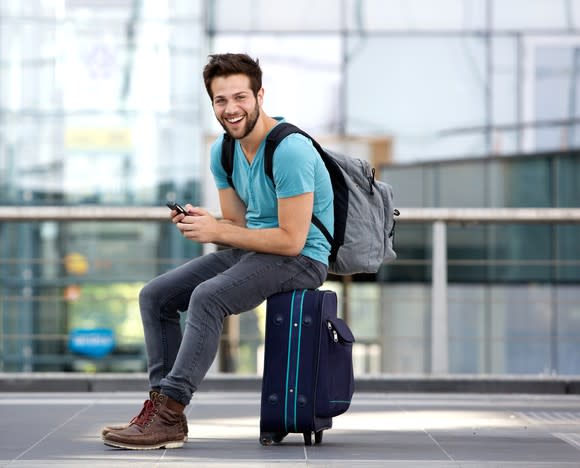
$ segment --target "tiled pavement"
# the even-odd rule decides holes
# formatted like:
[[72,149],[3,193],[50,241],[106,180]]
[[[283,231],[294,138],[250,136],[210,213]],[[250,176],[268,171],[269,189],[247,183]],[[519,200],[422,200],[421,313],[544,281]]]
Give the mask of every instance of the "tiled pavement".
[[580,467],[580,395],[441,394],[427,393],[382,394],[374,393],[357,393],[348,413],[335,418],[333,429],[325,432],[322,444],[305,448],[301,435],[289,435],[281,444],[265,447],[259,445],[259,395],[255,392],[232,392],[199,392],[187,409],[190,437],[184,448],[170,450],[136,451],[120,450],[105,446],[100,439],[100,429],[104,424],[127,421],[139,409],[146,394],[132,392],[108,393],[0,393],[0,466],[17,467],[63,466],[154,467],[169,465],[173,467],[280,467],[369,467],[526,467],[535,468]]

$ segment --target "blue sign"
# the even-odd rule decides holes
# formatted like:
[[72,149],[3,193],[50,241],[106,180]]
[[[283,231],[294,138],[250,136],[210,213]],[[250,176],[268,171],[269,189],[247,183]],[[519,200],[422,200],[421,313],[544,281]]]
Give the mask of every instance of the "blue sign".
[[103,329],[75,329],[70,332],[69,339],[69,348],[72,352],[98,358],[102,357],[108,354],[114,349],[115,345],[113,330],[101,328]]

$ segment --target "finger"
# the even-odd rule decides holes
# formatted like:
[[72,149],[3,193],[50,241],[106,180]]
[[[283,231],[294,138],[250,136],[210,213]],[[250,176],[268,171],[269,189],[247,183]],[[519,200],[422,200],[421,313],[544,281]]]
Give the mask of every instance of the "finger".
[[172,222],[175,224],[179,223],[179,222],[186,216],[176,211],[172,211],[173,216],[172,217]]
[[191,207],[190,211],[193,215],[198,216],[203,216],[208,214],[208,212],[204,209],[200,207]]
[[188,231],[193,231],[195,227],[193,224],[194,223],[183,222],[183,220],[179,222],[178,221],[177,225],[180,230],[185,232]]

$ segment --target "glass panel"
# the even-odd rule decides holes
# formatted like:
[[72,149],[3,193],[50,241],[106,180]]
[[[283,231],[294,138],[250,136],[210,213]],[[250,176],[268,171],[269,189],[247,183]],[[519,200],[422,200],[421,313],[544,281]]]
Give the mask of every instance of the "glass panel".
[[557,312],[557,334],[556,338],[557,346],[557,352],[558,374],[574,374],[576,375],[580,373],[580,291],[578,287],[572,286],[559,286],[555,288],[555,297]]
[[430,291],[429,286],[413,285],[390,285],[382,287],[381,317],[381,337],[383,341],[382,352],[383,372],[390,373],[422,373],[428,371],[431,359],[429,350],[430,336],[429,325]]
[[[575,142],[574,127],[569,126],[566,121],[573,118],[577,113],[578,70],[574,68],[575,49],[569,45],[555,45],[551,46],[538,46],[535,52],[535,94],[534,99],[536,119],[540,121],[548,121],[545,125],[535,130],[535,148],[539,151],[551,150],[570,147]],[[558,120],[564,122],[558,124]]]
[[398,257],[396,261],[392,263],[383,265],[378,274],[378,280],[386,282],[396,281],[399,282],[427,282],[431,275],[430,244],[431,226],[423,224],[409,224],[399,223],[396,227],[394,243],[394,248]]
[[556,257],[555,280],[559,282],[580,282],[580,244],[578,241],[580,238],[580,225],[560,225],[555,227],[554,231],[556,250]]
[[511,160],[506,160],[504,164],[502,176],[505,187],[506,185],[504,207],[551,207],[553,202],[552,195],[552,174],[549,158],[530,157],[530,158]]
[[510,186],[504,182],[504,168],[505,160],[497,158],[494,158],[487,162],[487,171],[489,175],[489,189],[487,194],[488,200],[488,207],[505,207],[506,199],[506,192],[509,192]]
[[490,371],[494,373],[507,374],[526,374],[551,373],[552,369],[551,338],[552,332],[551,286],[493,286],[491,290],[491,354],[492,358]]
[[[204,2],[208,9],[212,29],[218,32],[223,31],[231,32],[240,31],[252,32],[263,31],[336,31],[340,28],[342,11],[341,4],[333,0],[318,0],[314,2],[307,0],[295,0],[291,3],[284,3],[265,1],[256,2],[252,0],[236,0],[235,4],[228,0],[213,0],[208,2]],[[229,50],[244,50],[243,48],[237,47]]]
[[263,344],[265,333],[265,319],[266,303],[253,310],[234,316],[230,316],[235,318],[229,326],[236,322],[235,320],[239,321],[239,343],[237,347],[235,341],[232,351],[238,355],[238,359],[236,364],[233,369],[234,372],[245,374],[258,373],[262,374],[263,362]]
[[492,1],[494,18],[493,23],[495,28],[502,30],[527,29],[534,28],[543,30],[555,28],[566,28],[568,25],[568,17],[567,2],[555,2],[552,0],[524,0]]
[[144,340],[138,301],[139,292],[144,283],[122,283],[118,282],[111,284],[96,284],[84,283],[73,292],[70,286],[64,290],[63,294],[65,301],[64,309],[66,320],[65,332],[69,338],[75,333],[85,333],[92,330],[109,330],[113,332],[114,347],[110,355],[105,360],[93,359],[79,350],[69,349],[66,354],[70,359],[66,366],[72,370],[88,372],[101,371],[137,371],[144,372],[146,368],[146,360],[144,354]]
[[488,334],[486,319],[487,315],[486,288],[479,286],[451,286],[448,291],[448,306],[449,372],[454,373],[470,373],[477,374],[486,372],[486,354]]
[[346,81],[347,87],[347,132],[361,135],[386,133],[394,137],[397,161],[402,162],[420,159],[476,155],[485,153],[483,134],[453,133],[456,129],[471,126],[483,127],[485,116],[484,96],[481,90],[481,78],[485,65],[485,42],[481,39],[445,37],[367,37],[362,41],[352,38],[349,42],[349,58]]
[[367,31],[401,30],[406,31],[418,29],[423,30],[440,30],[447,31],[451,30],[480,29],[484,27],[485,21],[485,6],[483,0],[439,0],[435,2],[428,0],[407,0],[403,1],[395,0],[348,0],[349,6],[347,18],[349,28],[357,32],[362,28]]
[[514,38],[494,37],[491,44],[493,54],[492,63],[493,71],[491,87],[492,95],[492,100],[493,124],[498,125],[505,124],[512,125],[517,123],[518,104],[519,102],[518,97],[519,91],[518,80],[518,43]]
[[356,342],[353,351],[354,366],[357,374],[381,374],[381,356],[380,347],[382,340],[380,334],[380,309],[381,303],[380,290],[375,284],[353,283],[348,283],[348,323],[356,338]]
[[580,207],[580,151],[573,153],[566,153],[554,158],[555,172],[554,176],[555,178],[554,185],[557,192],[556,199],[554,205],[564,207]]
[[494,130],[492,137],[493,154],[496,155],[509,156],[523,153],[522,152],[522,134],[521,130],[505,130],[501,128]]
[[450,225],[447,228],[447,233],[448,277],[448,281],[462,283],[481,282],[485,282],[488,275],[489,266],[486,262],[487,258],[488,232],[485,226],[479,225],[458,226]]
[[[172,182],[178,196],[187,189],[182,186],[200,180],[202,138],[199,117],[199,84],[201,76],[202,24],[200,2],[181,3],[178,11],[169,11],[167,2],[144,2],[138,14],[133,15],[137,3],[129,1],[110,2],[87,11],[85,2],[1,2],[7,14],[0,19],[0,160],[0,202],[65,200],[71,203],[160,203],[165,197],[156,187]],[[164,167],[168,160],[172,161],[174,168]],[[108,177],[94,178],[95,172]]]
[[[0,223],[0,321],[0,370],[82,370],[86,371],[105,370],[144,371],[140,317],[138,307],[138,293],[144,282],[200,254],[200,245],[185,241],[171,223],[124,223],[116,222],[52,223]],[[69,350],[68,341],[71,332],[78,328],[85,330],[101,328],[113,331],[115,346],[104,361],[100,362]]]
[[489,249],[490,257],[493,261],[489,267],[489,280],[496,282],[515,281],[528,281],[551,282],[553,277],[553,264],[552,260],[553,248],[553,227],[548,225],[520,224],[516,225],[505,224],[501,225],[489,226],[490,232]]
[[484,162],[473,162],[475,161],[462,162],[458,162],[442,164],[437,166],[436,173],[438,177],[438,190],[437,205],[445,207],[482,207],[486,206],[486,195],[488,190],[487,175],[487,164]]
[[380,176],[380,180],[385,180],[392,185],[395,195],[395,205],[401,207],[413,207],[434,206],[434,199],[433,186],[429,182],[429,176],[434,172],[422,166],[404,167],[400,168],[387,166],[384,167]]

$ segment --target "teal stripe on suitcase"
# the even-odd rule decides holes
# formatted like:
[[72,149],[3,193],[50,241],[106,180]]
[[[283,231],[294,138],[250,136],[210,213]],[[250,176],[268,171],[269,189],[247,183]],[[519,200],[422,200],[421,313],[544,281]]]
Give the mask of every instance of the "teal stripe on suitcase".
[[296,291],[293,291],[292,296],[290,309],[289,326],[288,345],[287,360],[286,383],[285,393],[284,412],[284,417],[285,429],[288,433],[288,393],[289,389],[290,369],[291,350],[292,342],[292,321],[295,295]]
[[297,361],[296,368],[295,388],[294,395],[294,430],[297,431],[297,402],[299,391],[298,393],[300,359],[301,345],[302,324],[303,304],[304,298],[306,293],[306,289],[302,293],[300,304],[300,311],[298,323],[299,323],[298,338],[298,343],[296,357]]

